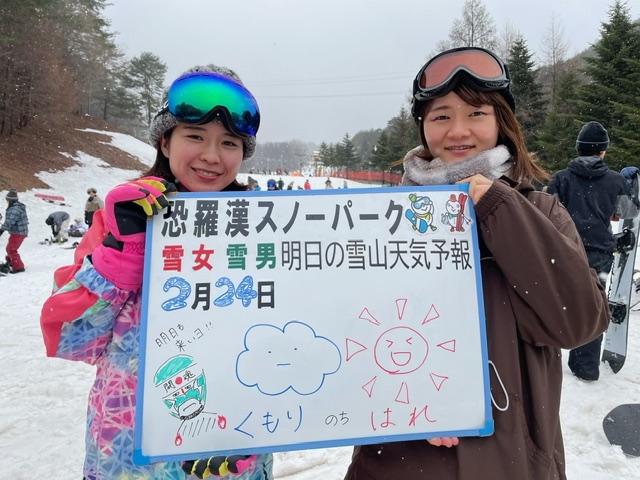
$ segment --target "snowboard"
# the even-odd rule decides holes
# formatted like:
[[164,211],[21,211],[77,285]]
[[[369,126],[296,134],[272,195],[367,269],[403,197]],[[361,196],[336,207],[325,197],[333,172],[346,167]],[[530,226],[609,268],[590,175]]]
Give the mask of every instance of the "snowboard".
[[616,407],[607,414],[603,420],[603,430],[608,440],[611,444],[620,446],[625,454],[629,456],[636,457],[640,457],[640,404],[623,404]]
[[70,241],[64,242],[58,242],[54,240],[48,239],[46,239],[38,243],[41,245],[59,245],[64,249],[74,249],[79,245],[79,241],[69,242]]
[[[611,314],[611,320],[604,338],[604,349],[602,355],[602,361],[608,363],[614,373],[618,373],[622,368],[626,359],[629,316],[632,291],[634,287],[634,267],[640,227],[640,214],[631,219],[627,219],[619,221],[619,232],[616,236],[619,245],[614,255],[614,260],[608,297]],[[631,180],[631,189],[633,197],[638,198],[640,186],[640,177],[636,173]]]
[[53,195],[47,194],[37,193],[36,192],[35,197],[39,198],[48,203],[50,203],[62,206],[71,206],[70,204],[66,202],[64,197],[59,195]]

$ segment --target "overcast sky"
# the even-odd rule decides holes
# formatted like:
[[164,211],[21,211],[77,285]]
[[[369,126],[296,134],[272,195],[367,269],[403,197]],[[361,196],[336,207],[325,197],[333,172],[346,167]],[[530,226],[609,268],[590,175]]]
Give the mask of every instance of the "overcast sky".
[[[147,51],[157,54],[168,66],[166,84],[170,82],[186,69],[197,64],[214,63],[234,69],[257,99],[261,109],[262,121],[258,135],[258,142],[298,140],[313,142],[337,143],[347,133],[351,136],[361,130],[381,128],[406,105],[413,77],[434,51],[437,42],[446,39],[455,19],[462,16],[463,0],[148,0],[111,0],[112,4],[104,12],[116,34],[116,41],[128,59]],[[541,54],[541,42],[550,25],[552,11],[563,30],[571,57],[599,39],[601,23],[608,20],[607,13],[614,0],[483,0],[484,4],[500,33],[507,24],[523,33],[531,53]],[[634,20],[640,13],[636,0],[629,3]]]

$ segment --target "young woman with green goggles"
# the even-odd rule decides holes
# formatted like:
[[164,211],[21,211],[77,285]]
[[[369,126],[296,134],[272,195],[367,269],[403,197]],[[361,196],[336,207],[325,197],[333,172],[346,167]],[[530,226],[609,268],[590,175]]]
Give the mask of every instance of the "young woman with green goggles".
[[[41,325],[48,355],[85,362],[97,367],[96,381],[89,395],[84,472],[85,480],[182,480],[193,477],[226,476],[235,480],[272,480],[272,454],[210,458],[185,462],[170,462],[139,466],[133,463],[134,432],[145,233],[147,216],[159,213],[168,205],[166,194],[174,190],[196,192],[248,190],[235,180],[242,162],[253,155],[260,118],[257,102],[232,70],[214,65],[192,68],[173,82],[164,95],[163,105],[150,126],[150,141],[157,150],[156,162],[142,178],[117,186],[105,196],[105,208],[95,212],[93,224],[76,250],[74,265],[58,269],[55,273],[55,291],[42,308]],[[225,395],[223,390],[214,395]]]
[[408,153],[404,160],[403,185],[421,185],[467,183],[475,211],[480,245],[483,292],[485,311],[494,433],[488,437],[442,438],[356,446],[345,480],[515,480],[565,479],[564,450],[559,417],[562,377],[561,349],[570,349],[592,340],[607,328],[609,317],[605,293],[594,271],[589,268],[581,240],[569,215],[553,196],[534,190],[531,180],[547,176],[527,151],[521,128],[515,117],[515,102],[510,90],[510,77],[506,66],[494,53],[478,48],[467,47],[442,52],[421,68],[414,81],[412,113],[418,126],[421,145]]

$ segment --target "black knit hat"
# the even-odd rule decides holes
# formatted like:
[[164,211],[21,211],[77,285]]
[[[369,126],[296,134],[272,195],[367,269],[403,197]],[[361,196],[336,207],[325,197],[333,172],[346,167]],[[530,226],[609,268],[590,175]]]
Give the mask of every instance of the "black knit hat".
[[576,148],[577,152],[584,151],[600,152],[606,150],[609,145],[609,137],[606,129],[598,122],[594,121],[590,121],[583,126],[578,135],[576,142]]
[[6,200],[11,201],[16,201],[18,200],[18,196],[17,191],[16,189],[10,189],[6,196]]

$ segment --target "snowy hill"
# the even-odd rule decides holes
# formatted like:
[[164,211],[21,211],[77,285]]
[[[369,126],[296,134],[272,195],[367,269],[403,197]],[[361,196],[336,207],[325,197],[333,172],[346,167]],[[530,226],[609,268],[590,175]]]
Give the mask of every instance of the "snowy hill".
[[[114,185],[137,176],[140,172],[111,168],[99,159],[80,154],[75,159],[78,165],[63,172],[44,172],[38,175],[51,188],[19,193],[20,200],[27,205],[30,222],[30,234],[20,250],[27,268],[27,273],[0,278],[0,315],[3,333],[0,339],[0,363],[2,370],[0,381],[0,404],[3,408],[0,420],[0,470],[2,478],[64,480],[82,478],[85,419],[87,395],[94,378],[94,368],[86,364],[46,358],[39,326],[40,307],[50,292],[54,268],[72,262],[73,250],[38,244],[51,233],[44,220],[53,210],[67,210],[72,217],[82,216],[87,187],[96,187],[101,197]],[[602,417],[617,404],[640,402],[640,335],[635,324],[640,317],[640,313],[632,312],[629,355],[622,371],[616,375],[606,366],[602,367],[601,379],[594,383],[584,383],[572,376],[566,365],[562,406],[562,418],[566,452],[568,478],[584,480],[640,479],[640,460],[626,458],[619,448],[609,445],[601,429]],[[350,459],[351,447],[276,453],[274,472],[277,480],[341,480]],[[142,163],[151,165],[155,157],[155,149],[131,137],[111,132],[102,132],[112,137],[112,145],[140,158]],[[49,204],[35,197],[35,193],[63,194],[71,206],[63,207]],[[325,177],[310,179],[314,189],[324,188]],[[266,189],[267,176],[250,174]],[[301,177],[283,177],[284,182],[302,184]],[[0,248],[3,255],[8,235],[0,236]],[[342,180],[334,179],[334,187],[342,186]],[[0,191],[0,197],[3,202],[7,191]],[[353,182],[349,182],[349,188],[359,187]],[[246,180],[246,174],[239,179]]]

